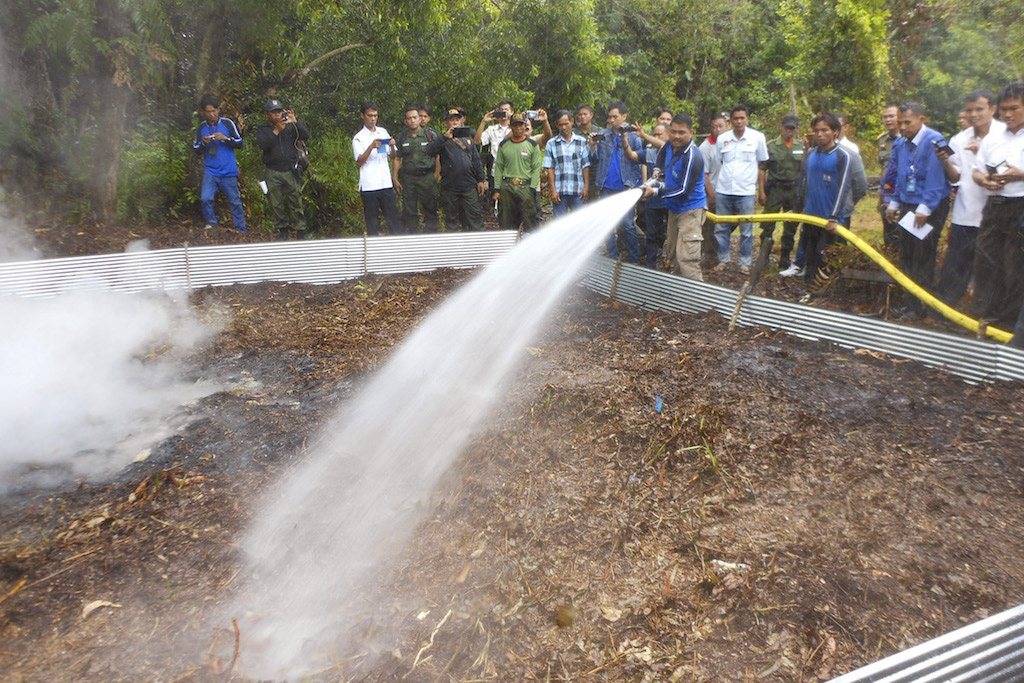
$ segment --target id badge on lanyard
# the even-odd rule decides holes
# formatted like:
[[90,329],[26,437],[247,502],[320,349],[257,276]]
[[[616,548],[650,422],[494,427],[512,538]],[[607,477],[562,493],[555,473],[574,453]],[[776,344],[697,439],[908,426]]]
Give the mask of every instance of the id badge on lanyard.
[[906,188],[908,193],[916,193],[916,169],[914,163],[909,166],[907,181],[907,186]]

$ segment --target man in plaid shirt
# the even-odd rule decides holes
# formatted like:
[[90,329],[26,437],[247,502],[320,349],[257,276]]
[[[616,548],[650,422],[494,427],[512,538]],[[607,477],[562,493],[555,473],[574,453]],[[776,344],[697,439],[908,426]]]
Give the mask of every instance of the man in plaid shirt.
[[583,207],[583,202],[587,201],[590,173],[589,147],[586,138],[573,132],[573,122],[571,113],[564,109],[556,113],[555,124],[560,134],[549,140],[546,146],[542,165],[547,171],[554,219]]

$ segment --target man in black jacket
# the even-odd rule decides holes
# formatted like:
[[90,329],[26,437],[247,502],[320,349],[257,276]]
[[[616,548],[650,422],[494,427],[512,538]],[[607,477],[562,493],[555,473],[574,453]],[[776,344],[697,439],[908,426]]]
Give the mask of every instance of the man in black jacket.
[[268,122],[260,125],[256,132],[256,141],[262,152],[262,160],[265,167],[266,190],[275,227],[278,232],[278,240],[288,240],[290,230],[295,230],[299,240],[305,235],[307,226],[302,207],[301,184],[300,143],[309,140],[309,133],[305,126],[297,120],[293,112],[284,110],[280,100],[273,98],[266,103],[265,112]]
[[441,177],[440,184],[447,231],[453,231],[456,220],[460,222],[462,229],[478,231],[484,228],[480,199],[485,193],[487,186],[482,164],[474,143],[472,128],[459,131],[468,133],[468,137],[456,135],[456,129],[463,129],[465,121],[465,111],[459,106],[448,110],[444,120],[446,132],[430,141],[426,147],[426,154],[440,157]]

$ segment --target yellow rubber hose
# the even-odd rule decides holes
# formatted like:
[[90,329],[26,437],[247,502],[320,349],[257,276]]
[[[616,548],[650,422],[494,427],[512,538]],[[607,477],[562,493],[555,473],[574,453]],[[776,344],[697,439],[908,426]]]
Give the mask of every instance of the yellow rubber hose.
[[[908,277],[891,263],[873,247],[851,231],[839,224],[835,233],[855,246],[879,266],[907,291],[949,320],[978,334],[980,323],[949,306],[932,295]],[[721,216],[708,212],[706,216],[716,223],[781,222],[797,222],[809,224],[824,228],[828,223],[826,219],[798,213],[781,213]],[[993,327],[985,326],[984,331],[986,335],[1000,342],[1007,342],[1013,337],[1011,333]]]

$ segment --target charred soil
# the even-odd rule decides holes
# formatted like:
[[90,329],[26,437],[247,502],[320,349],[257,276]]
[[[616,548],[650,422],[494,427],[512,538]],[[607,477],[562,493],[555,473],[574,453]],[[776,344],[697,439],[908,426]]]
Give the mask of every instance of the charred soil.
[[[335,664],[316,680],[821,680],[1024,601],[1023,417],[1010,408],[1024,399],[1020,385],[975,386],[915,364],[752,329],[728,333],[719,317],[645,314],[577,289],[534,346],[495,420],[472,444],[433,496],[413,540],[351,609],[351,632],[339,641]],[[373,278],[331,287],[268,284],[199,292],[192,301],[199,311],[230,305],[233,322],[193,360],[187,376],[218,380],[226,389],[180,408],[183,427],[114,479],[11,494],[0,507],[0,671],[4,680],[227,680],[237,654],[245,662],[246,633],[209,619],[246,578],[235,541],[282,473],[301,460],[320,428],[424,315],[469,274],[445,272],[400,278]]]

